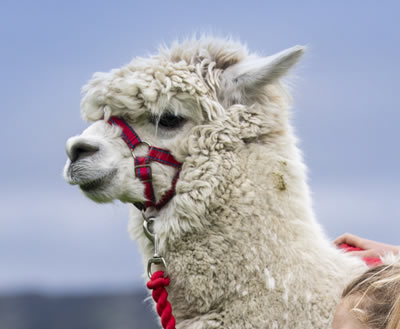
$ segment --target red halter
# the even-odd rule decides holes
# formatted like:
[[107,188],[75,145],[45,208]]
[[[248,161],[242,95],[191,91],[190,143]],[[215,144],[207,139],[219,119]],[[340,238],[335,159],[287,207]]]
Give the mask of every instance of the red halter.
[[[149,151],[147,155],[142,157],[136,155],[132,152],[134,158],[135,170],[135,174],[145,186],[145,196],[147,200],[144,205],[145,208],[154,206],[158,210],[164,206],[175,194],[175,187],[180,171],[182,164],[175,159],[168,150],[157,148],[141,140],[135,131],[121,118],[116,117],[111,117],[107,122],[111,125],[118,125],[122,130],[122,136],[121,136],[128,146],[132,151],[139,145],[143,143],[149,146]],[[154,161],[177,168],[177,171],[173,179],[171,189],[165,193],[156,204],[152,182],[152,173],[150,165],[150,161]]]

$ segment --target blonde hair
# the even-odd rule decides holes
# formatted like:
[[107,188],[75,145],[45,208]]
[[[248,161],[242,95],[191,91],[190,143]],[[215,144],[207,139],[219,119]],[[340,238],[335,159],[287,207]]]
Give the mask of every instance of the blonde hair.
[[381,265],[370,269],[363,274],[348,285],[343,291],[342,298],[351,297],[355,304],[351,311],[361,323],[372,329],[400,329],[400,262],[389,265]]

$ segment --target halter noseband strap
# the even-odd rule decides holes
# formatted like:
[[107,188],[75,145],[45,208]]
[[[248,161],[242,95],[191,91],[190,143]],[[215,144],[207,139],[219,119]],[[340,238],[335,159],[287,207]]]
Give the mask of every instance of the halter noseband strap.
[[[178,162],[168,150],[161,149],[150,145],[146,142],[142,141],[136,132],[121,118],[116,117],[112,117],[107,121],[111,125],[118,125],[122,130],[122,134],[121,136],[131,150],[134,158],[135,172],[136,177],[138,177],[145,186],[145,196],[147,200],[145,203],[145,208],[154,206],[158,210],[162,208],[175,194],[175,186],[181,169],[182,163]],[[158,202],[156,202],[152,182],[152,173],[150,165],[150,161],[154,161],[177,168],[177,171],[173,179],[171,189],[164,194]],[[132,152],[139,144],[144,144],[148,145],[149,149],[147,156],[137,156]]]

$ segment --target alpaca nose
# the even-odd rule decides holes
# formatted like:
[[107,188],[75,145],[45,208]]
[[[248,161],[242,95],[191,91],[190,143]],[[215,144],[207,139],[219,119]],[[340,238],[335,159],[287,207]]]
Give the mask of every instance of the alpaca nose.
[[66,152],[71,162],[74,162],[85,157],[91,156],[99,150],[98,146],[89,141],[80,139],[75,137],[72,138],[70,138],[67,142],[66,148]]

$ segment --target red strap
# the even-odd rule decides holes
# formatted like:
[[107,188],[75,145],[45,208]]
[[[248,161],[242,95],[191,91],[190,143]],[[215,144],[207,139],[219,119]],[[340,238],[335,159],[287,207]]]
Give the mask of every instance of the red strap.
[[141,181],[145,186],[145,196],[147,200],[145,204],[146,207],[148,207],[155,203],[155,198],[153,189],[152,184],[152,173],[150,165],[150,162],[148,157],[136,157],[135,160],[135,174]]
[[169,191],[166,192],[162,197],[156,205],[155,203],[155,208],[158,210],[162,208],[175,194],[175,187],[180,174],[180,169],[179,169],[176,174],[172,182],[172,185]]
[[[364,257],[363,259],[366,264],[372,267],[377,266],[382,264],[382,260],[380,258],[376,257]],[[349,245],[344,243],[337,246],[341,249],[344,249],[345,252],[362,251],[363,251],[363,249]]]
[[179,168],[182,166],[182,163],[176,161],[169,151],[158,148],[151,146],[148,156],[151,160],[157,161],[164,164]]
[[142,142],[140,138],[136,133],[123,119],[116,117],[111,117],[108,122],[108,123],[112,125],[113,124],[118,125],[122,130],[122,137],[128,145],[132,150],[138,145]]
[[156,271],[151,277],[147,284],[148,289],[153,290],[152,295],[153,298],[157,304],[156,306],[157,312],[161,319],[161,323],[164,329],[175,329],[176,320],[172,314],[172,309],[171,305],[168,300],[168,294],[166,288],[169,285],[170,281],[169,277],[164,277],[164,271]]

